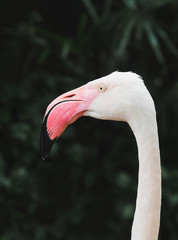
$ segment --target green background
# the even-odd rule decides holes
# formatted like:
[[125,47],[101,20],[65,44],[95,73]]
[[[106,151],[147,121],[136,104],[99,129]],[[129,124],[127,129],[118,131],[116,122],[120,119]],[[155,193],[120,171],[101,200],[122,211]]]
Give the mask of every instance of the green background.
[[67,128],[53,148],[49,157],[45,162],[40,159],[39,148],[39,139],[41,124],[46,107],[55,98],[62,93],[84,84],[90,80],[106,75],[116,70],[125,71],[132,71],[142,76],[146,85],[154,99],[157,111],[161,153],[163,188],[160,240],[178,240],[178,123],[178,0],[90,0],[40,1],[0,0],[0,106],[0,132],[1,136],[0,151],[0,240],[7,240],[101,240],[130,239],[131,228],[135,206],[137,183],[138,164],[136,143],[129,126],[125,123],[98,120],[90,118],[82,118]]

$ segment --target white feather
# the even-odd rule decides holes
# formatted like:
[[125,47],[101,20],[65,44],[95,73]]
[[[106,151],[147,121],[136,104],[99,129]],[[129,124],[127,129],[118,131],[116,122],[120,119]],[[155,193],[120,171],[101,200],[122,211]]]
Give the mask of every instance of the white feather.
[[124,121],[128,122],[134,133],[138,146],[139,166],[138,187],[137,194],[136,207],[132,229],[132,240],[157,240],[158,236],[160,220],[161,192],[161,179],[160,160],[158,136],[156,118],[156,114],[153,100],[144,84],[144,83],[140,76],[131,72],[113,72],[112,74],[87,83],[96,87],[100,84],[104,84],[106,88],[106,91],[100,94],[93,102],[87,111],[84,115],[96,118],[109,120]]

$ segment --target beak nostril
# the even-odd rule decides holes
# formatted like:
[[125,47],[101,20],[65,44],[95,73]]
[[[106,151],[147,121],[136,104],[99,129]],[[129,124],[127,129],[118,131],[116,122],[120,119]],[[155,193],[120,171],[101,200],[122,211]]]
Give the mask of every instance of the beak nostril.
[[68,95],[63,98],[70,98],[76,95],[74,94],[70,94],[72,95]]

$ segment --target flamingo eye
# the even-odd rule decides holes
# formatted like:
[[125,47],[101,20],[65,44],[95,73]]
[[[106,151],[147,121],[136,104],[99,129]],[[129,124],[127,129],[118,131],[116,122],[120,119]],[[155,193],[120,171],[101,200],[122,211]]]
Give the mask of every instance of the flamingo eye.
[[100,84],[98,87],[98,91],[101,92],[105,92],[106,88],[107,87],[103,84]]

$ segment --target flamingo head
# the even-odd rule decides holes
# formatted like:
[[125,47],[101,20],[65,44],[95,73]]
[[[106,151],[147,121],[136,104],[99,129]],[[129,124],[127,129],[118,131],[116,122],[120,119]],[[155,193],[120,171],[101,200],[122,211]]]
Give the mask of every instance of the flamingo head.
[[141,93],[144,87],[143,81],[141,79],[138,75],[131,72],[113,72],[112,74],[90,82],[78,88],[63,94],[51,102],[47,108],[42,124],[41,132],[40,147],[41,156],[44,160],[48,156],[53,144],[59,137],[68,125],[72,123],[82,116],[90,116],[95,118],[109,120],[126,121],[128,122],[133,110],[135,105],[140,101],[143,101],[137,96],[141,96],[140,92]]

